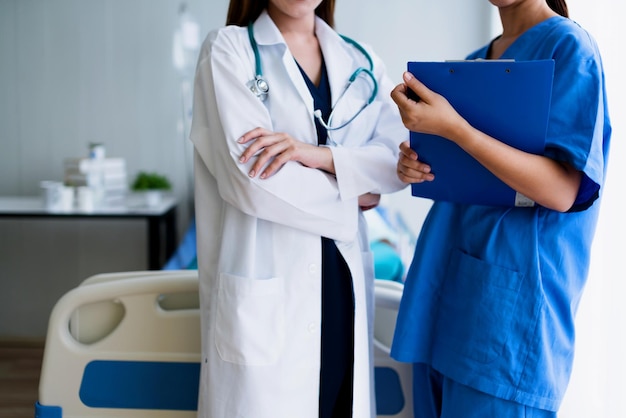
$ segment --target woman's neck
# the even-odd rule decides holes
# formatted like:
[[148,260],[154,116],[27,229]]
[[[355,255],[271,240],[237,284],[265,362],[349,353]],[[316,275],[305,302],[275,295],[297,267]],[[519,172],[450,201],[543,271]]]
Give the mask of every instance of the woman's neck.
[[549,7],[545,1],[526,1],[507,7],[503,7],[499,9],[500,17],[503,29],[502,38],[517,38],[528,29],[545,20],[556,15]]
[[286,42],[289,49],[295,59],[313,82],[318,85],[321,77],[322,61],[322,55],[319,43],[315,33],[315,14],[313,10],[309,12],[288,14],[272,6],[271,1],[268,9],[268,13],[278,28]]
[[283,36],[305,37],[315,36],[315,15],[314,11],[304,14],[289,14],[272,5],[270,1],[267,10],[269,15]]
[[492,48],[491,58],[499,58],[514,41],[521,35],[529,29],[547,19],[557,15],[555,12],[550,9],[544,1],[539,2],[527,1],[508,6],[499,8],[500,17],[503,30],[503,34],[492,43]]

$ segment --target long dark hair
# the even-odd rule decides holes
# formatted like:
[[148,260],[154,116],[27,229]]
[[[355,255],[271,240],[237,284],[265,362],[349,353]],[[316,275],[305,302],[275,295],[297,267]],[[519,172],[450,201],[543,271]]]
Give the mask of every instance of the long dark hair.
[[547,3],[550,8],[554,11],[560,15],[564,17],[569,17],[568,8],[565,0],[546,0]]
[[[232,25],[245,26],[257,19],[264,9],[267,7],[269,0],[231,0],[229,6],[226,22],[227,25]],[[325,21],[329,26],[334,27],[334,18],[335,0],[323,0],[315,11],[316,15]]]

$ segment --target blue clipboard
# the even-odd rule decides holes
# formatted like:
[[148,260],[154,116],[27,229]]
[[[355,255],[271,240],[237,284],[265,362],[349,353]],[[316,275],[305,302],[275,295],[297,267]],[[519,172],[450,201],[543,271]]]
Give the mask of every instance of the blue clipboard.
[[[408,62],[408,71],[432,90],[444,96],[458,112],[474,127],[493,137],[521,150],[536,154],[543,154],[549,116],[555,60],[517,61],[479,60],[474,61],[426,62]],[[439,136],[410,132],[410,147],[417,152],[420,160],[430,165],[435,178],[432,182],[412,183],[412,195],[431,199],[461,203],[495,206],[534,206],[533,202],[509,187],[453,142]]]

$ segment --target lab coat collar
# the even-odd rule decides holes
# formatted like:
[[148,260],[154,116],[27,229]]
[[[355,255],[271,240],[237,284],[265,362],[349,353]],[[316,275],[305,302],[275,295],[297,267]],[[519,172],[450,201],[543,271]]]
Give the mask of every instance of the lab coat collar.
[[286,46],[285,40],[277,27],[265,9],[254,23],[254,31],[255,39],[258,45],[271,45],[282,44]]
[[340,95],[343,91],[350,77],[359,65],[353,58],[348,49],[353,47],[341,38],[338,33],[319,17],[316,17],[316,34],[321,47],[325,62],[331,90],[331,95],[333,106]]
[[256,41],[259,46],[273,46],[282,47],[282,58],[284,67],[288,74],[290,79],[299,95],[306,105],[310,113],[310,124],[309,129],[311,133],[315,133],[315,126],[313,120],[313,107],[314,101],[302,76],[294,58],[290,52],[284,38],[265,9],[254,23],[254,32]]
[[[349,51],[352,47],[343,40],[336,31],[320,18],[316,16],[315,29],[323,54],[330,85],[333,105],[342,92],[349,78],[359,65],[353,58]],[[305,102],[310,103],[312,109],[312,98],[296,64],[281,33],[265,9],[254,23],[255,38],[258,45],[283,45],[285,49],[283,60],[291,79]]]

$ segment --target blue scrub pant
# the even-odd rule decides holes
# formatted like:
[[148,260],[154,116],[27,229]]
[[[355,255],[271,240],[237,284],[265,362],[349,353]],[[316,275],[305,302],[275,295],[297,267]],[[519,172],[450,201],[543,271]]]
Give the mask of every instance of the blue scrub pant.
[[414,418],[556,418],[556,412],[538,409],[492,396],[456,382],[446,377],[426,364],[418,363],[413,365]]

